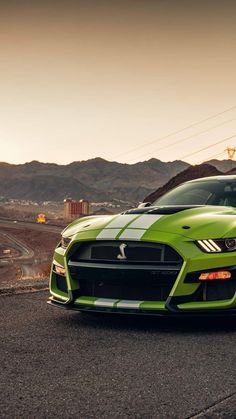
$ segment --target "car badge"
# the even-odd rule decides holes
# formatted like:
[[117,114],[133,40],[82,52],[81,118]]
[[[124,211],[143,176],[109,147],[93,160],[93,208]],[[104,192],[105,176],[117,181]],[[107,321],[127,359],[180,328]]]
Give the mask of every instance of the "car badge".
[[119,246],[120,250],[120,254],[117,255],[117,259],[122,260],[128,259],[127,258],[127,256],[125,254],[125,249],[127,246],[127,244],[123,243]]

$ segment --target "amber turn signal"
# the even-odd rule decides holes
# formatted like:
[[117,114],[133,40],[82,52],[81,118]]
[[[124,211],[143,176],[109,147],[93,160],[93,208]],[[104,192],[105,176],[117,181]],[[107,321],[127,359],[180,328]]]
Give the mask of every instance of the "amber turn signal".
[[65,273],[65,268],[61,267],[62,266],[55,265],[54,268],[55,272],[60,275],[63,275],[64,277]]
[[200,277],[199,275],[199,280],[203,281],[216,280],[227,280],[231,278],[231,272],[227,271],[218,271],[214,272],[209,272],[201,273]]

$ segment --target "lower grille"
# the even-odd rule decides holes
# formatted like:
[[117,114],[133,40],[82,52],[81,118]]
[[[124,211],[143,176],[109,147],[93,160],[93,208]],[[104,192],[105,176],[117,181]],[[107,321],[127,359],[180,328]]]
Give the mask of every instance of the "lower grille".
[[[224,281],[220,280],[208,281],[199,281],[199,277],[201,273],[206,271],[200,271],[189,273],[186,277],[184,281],[186,283],[196,283],[200,284],[200,285],[196,294],[197,296],[197,301],[212,301],[228,300],[234,297],[236,290],[236,270],[235,266],[231,266],[224,268],[218,268],[207,270],[207,272],[215,271],[219,269],[227,270],[231,272],[231,278]],[[196,301],[195,299],[190,301]]]
[[127,299],[132,300],[165,301],[167,298],[174,284],[180,269],[180,267],[173,269],[173,267],[164,270],[152,269],[143,266],[140,270],[140,266],[136,269],[132,265],[132,269],[110,266],[105,268],[96,266],[82,266],[84,263],[76,263],[70,262],[69,265],[70,274],[75,281],[78,281],[80,295],[92,296],[99,298]]
[[63,276],[62,276],[55,274],[56,276],[56,285],[59,290],[63,292],[67,293],[68,289],[67,291],[67,287],[66,278]]
[[214,301],[225,300],[233,298],[234,295],[236,291],[236,280],[230,280],[226,282],[216,283],[212,283],[202,284],[203,288],[203,300],[208,301]]

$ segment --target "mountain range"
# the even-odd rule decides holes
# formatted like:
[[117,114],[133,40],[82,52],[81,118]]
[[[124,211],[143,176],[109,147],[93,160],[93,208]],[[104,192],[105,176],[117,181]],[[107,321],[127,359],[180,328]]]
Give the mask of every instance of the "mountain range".
[[[132,203],[137,203],[167,183],[171,179],[180,173],[191,167],[188,163],[182,161],[164,162],[154,158],[147,161],[131,164],[126,164],[107,161],[101,158],[96,158],[85,161],[74,162],[67,165],[60,165],[52,163],[43,163],[36,161],[23,164],[15,165],[7,163],[0,163],[0,195],[8,199],[23,199],[35,201],[61,201],[65,198],[70,197],[74,199],[87,199],[92,202],[116,201],[117,200],[126,201]],[[228,160],[219,161],[213,160],[207,163],[214,167],[216,171],[223,172],[236,168],[236,163]]]

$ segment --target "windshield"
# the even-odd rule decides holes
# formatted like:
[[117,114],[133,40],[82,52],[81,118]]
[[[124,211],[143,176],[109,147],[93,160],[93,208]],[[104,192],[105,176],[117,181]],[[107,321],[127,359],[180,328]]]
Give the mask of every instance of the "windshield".
[[236,207],[236,181],[212,180],[203,180],[194,182],[182,184],[164,195],[156,200],[152,205],[154,206],[165,205],[215,205],[232,206]]

